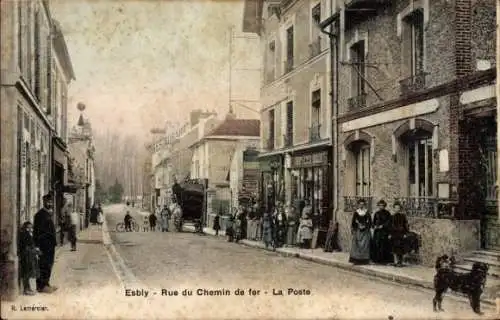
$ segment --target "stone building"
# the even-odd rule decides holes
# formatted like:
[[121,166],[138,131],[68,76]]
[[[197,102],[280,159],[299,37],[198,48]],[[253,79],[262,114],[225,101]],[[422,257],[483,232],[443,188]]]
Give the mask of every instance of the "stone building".
[[[192,161],[191,178],[200,180],[207,179],[208,183],[208,192],[210,195],[210,200],[217,202],[209,204],[214,210],[218,210],[225,214],[229,213],[231,201],[237,194],[233,194],[230,185],[230,171],[233,158],[239,152],[248,148],[257,148],[260,142],[260,125],[259,120],[249,119],[236,119],[235,115],[230,111],[224,120],[218,122],[214,127],[206,128],[200,132],[200,138],[190,146],[193,154]],[[207,214],[212,214],[215,212],[210,212]]]
[[331,1],[319,0],[311,1],[307,0],[257,1],[247,0],[245,6],[243,26],[245,32],[255,32],[260,34],[263,63],[261,98],[261,126],[262,152],[260,156],[262,176],[260,198],[269,211],[278,200],[294,203],[300,211],[300,200],[310,200],[313,206],[313,212],[318,218],[320,230],[325,233],[332,216],[332,140],[330,82],[330,53],[328,37],[323,34],[317,24],[329,16]]
[[35,213],[41,206],[41,197],[51,190],[55,194],[56,212],[54,219],[58,218],[62,204],[62,196],[65,180],[65,171],[67,159],[66,132],[66,90],[69,83],[75,77],[61,30],[56,21],[51,17],[48,1],[36,1],[14,1],[2,2],[1,19],[1,54],[2,58],[1,73],[1,122],[2,140],[1,145],[2,155],[1,220],[2,274],[1,289],[3,298],[14,298],[18,293],[18,283],[17,232],[24,221],[32,220]]
[[344,250],[349,250],[351,217],[358,199],[365,198],[373,210],[377,200],[384,199],[389,203],[389,210],[396,199],[400,201],[410,220],[410,229],[420,234],[422,238],[421,260],[430,265],[437,255],[445,253],[461,254],[479,248],[483,238],[483,247],[499,247],[498,213],[495,190],[497,178],[495,75],[495,1],[458,0],[454,1],[403,0],[398,1],[336,1],[337,5],[334,9],[334,31],[337,35],[338,61],[338,91],[339,177],[338,188],[340,197],[336,217],[340,225],[340,242]]

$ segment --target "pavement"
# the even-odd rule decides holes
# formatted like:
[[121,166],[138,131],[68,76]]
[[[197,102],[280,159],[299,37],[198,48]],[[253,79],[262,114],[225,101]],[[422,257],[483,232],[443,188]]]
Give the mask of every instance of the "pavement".
[[[419,265],[407,265],[403,268],[371,264],[369,265],[354,265],[348,262],[349,258],[349,253],[345,252],[324,252],[322,248],[314,249],[303,249],[295,247],[286,247],[273,249],[271,248],[266,249],[264,243],[260,241],[253,241],[244,239],[238,242],[249,247],[275,252],[284,256],[297,258],[335,267],[342,269],[399,283],[433,290],[433,281],[435,273],[435,269]],[[482,296],[482,302],[491,305],[496,305],[497,300],[500,296],[500,279],[493,279],[489,278],[487,282],[484,294]],[[209,235],[215,236],[215,231],[210,228],[204,228],[204,232]],[[464,298],[464,296],[458,293],[452,292],[453,295]],[[194,227],[190,226],[186,226],[187,230],[194,231]],[[219,237],[225,237],[225,232],[219,232]]]
[[[52,284],[60,288],[54,295],[41,294],[31,297],[21,296],[16,302],[2,302],[2,319],[254,319],[258,318],[289,319],[388,319],[391,315],[394,320],[407,319],[496,319],[495,311],[487,305],[483,306],[484,316],[476,316],[467,304],[447,295],[443,304],[446,312],[432,313],[432,291],[422,288],[398,284],[391,281],[376,281],[376,277],[301,259],[291,259],[284,255],[262,250],[250,250],[248,246],[229,243],[220,238],[188,232],[116,232],[116,224],[123,220],[125,206],[116,205],[104,208],[106,222],[102,229],[93,225],[79,234],[78,251],[74,252],[65,247],[59,252],[53,271]],[[43,311],[20,311],[32,306],[47,308]],[[131,214],[137,218],[145,214],[133,209]],[[187,225],[185,231],[191,230],[192,226]]]

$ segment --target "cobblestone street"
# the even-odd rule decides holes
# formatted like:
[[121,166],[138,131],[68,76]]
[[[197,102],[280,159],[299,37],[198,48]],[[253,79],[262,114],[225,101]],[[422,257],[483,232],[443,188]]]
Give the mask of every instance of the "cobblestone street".
[[[141,314],[143,319],[191,318],[206,319],[298,318],[302,319],[319,318],[355,318],[386,319],[391,315],[396,319],[493,319],[493,308],[484,305],[485,316],[477,317],[466,304],[447,297],[444,303],[445,312],[437,314],[431,311],[432,292],[425,290],[418,290],[339,270],[335,268],[297,259],[283,257],[272,253],[226,242],[211,236],[202,236],[187,232],[141,232],[119,233],[114,231],[116,224],[122,220],[125,210],[123,206],[113,206],[104,209],[113,246],[108,246],[104,235],[104,245],[95,240],[101,231],[97,226],[81,232],[78,252],[71,252],[65,247],[58,255],[52,283],[60,288],[56,295],[39,295],[32,297],[21,297],[15,304],[3,305],[2,317],[10,319],[89,318],[124,318],[137,319],[137,314]],[[29,305],[46,306],[49,310],[45,312],[12,312],[12,306],[18,308]],[[211,295],[203,290],[229,290],[230,295]],[[182,296],[183,289],[192,290],[192,296]],[[142,216],[136,211],[132,211],[137,221],[142,221]],[[242,289],[245,295],[237,296],[233,293],[238,289]],[[288,289],[294,289],[292,295],[288,294]]]

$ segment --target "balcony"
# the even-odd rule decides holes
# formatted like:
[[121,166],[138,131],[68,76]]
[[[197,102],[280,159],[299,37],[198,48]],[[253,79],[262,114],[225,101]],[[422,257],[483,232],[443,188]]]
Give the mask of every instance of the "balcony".
[[321,38],[318,36],[313,42],[309,44],[309,48],[310,58],[313,58],[321,53]]
[[293,59],[294,58],[290,58],[284,62],[284,74],[288,73],[292,71],[294,66]]
[[292,147],[293,145],[293,137],[292,133],[288,133],[288,134],[283,135],[284,141],[284,147]]
[[355,212],[358,207],[358,201],[363,199],[366,203],[367,207],[369,211],[372,211],[372,197],[370,196],[344,196],[344,211],[347,212]]
[[425,89],[426,83],[426,77],[427,73],[423,72],[421,72],[417,74],[404,79],[400,81],[401,95],[405,96],[422,90]]
[[[434,218],[438,217],[438,202],[436,198],[430,197],[403,197],[398,199],[394,199],[401,203],[402,211],[408,216],[415,217]],[[440,210],[443,213],[440,215],[447,215],[445,212],[445,207]]]
[[275,150],[274,149],[275,146],[274,141],[275,140],[274,137],[271,137],[266,140],[265,149],[269,151]]
[[366,107],[366,99],[367,95],[368,94],[364,93],[363,94],[349,98],[348,101],[348,111],[355,111]]
[[315,142],[321,140],[321,136],[320,131],[321,125],[319,124],[315,124],[309,128],[309,141],[311,142]]

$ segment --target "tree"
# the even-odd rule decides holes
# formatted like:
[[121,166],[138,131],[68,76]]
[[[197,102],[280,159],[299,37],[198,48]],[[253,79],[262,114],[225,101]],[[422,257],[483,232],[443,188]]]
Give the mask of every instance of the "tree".
[[101,203],[103,200],[107,199],[107,192],[103,187],[99,179],[96,179],[95,186],[95,194],[96,202]]
[[111,186],[108,191],[109,200],[113,203],[119,203],[122,201],[123,191],[124,191],[123,186],[119,183],[117,179],[115,179],[115,181],[114,185]]

